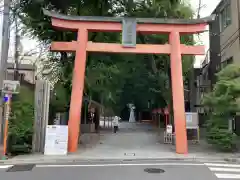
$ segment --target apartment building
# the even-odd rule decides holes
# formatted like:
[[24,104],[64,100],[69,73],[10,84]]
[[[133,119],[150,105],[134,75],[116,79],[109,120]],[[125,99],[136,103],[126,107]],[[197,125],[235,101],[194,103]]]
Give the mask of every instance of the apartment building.
[[[233,63],[240,64],[240,0],[222,0],[216,7],[212,13],[216,15],[215,21],[211,22],[209,26],[209,34],[210,46],[208,52],[205,59],[202,64],[202,69],[201,67],[199,75],[195,78],[197,90],[197,100],[199,103],[204,94],[212,90],[213,87],[217,80],[215,74],[227,65]],[[236,133],[240,135],[240,116],[236,116],[235,127],[234,129]],[[198,109],[199,115],[204,115],[204,108],[200,106]]]
[[215,21],[211,22],[209,26],[209,34],[210,46],[208,52],[205,59],[202,64],[202,67],[199,74],[196,79],[196,83],[199,91],[198,98],[199,99],[206,93],[210,91],[213,87],[216,82],[216,78],[215,74],[227,65],[233,63],[240,63],[240,0],[222,0],[216,7],[212,13],[216,15]]
[[209,30],[210,38],[210,50],[209,75],[209,79],[213,85],[216,81],[216,77],[213,75],[227,65],[233,63],[240,63],[240,0],[222,0],[215,9],[212,14],[216,14],[216,20],[210,24]]

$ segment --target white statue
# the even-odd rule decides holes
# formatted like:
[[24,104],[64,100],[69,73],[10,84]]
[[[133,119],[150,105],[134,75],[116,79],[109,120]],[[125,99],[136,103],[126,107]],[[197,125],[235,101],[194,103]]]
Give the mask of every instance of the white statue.
[[130,110],[129,122],[131,123],[135,123],[136,121],[135,117],[134,112],[135,107],[134,104],[128,104],[128,106]]

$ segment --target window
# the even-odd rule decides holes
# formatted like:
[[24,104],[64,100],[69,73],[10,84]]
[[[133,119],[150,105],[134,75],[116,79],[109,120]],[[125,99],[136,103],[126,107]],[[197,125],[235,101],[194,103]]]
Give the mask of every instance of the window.
[[229,3],[220,13],[220,28],[221,32],[225,30],[224,29],[228,27],[231,23],[231,7]]

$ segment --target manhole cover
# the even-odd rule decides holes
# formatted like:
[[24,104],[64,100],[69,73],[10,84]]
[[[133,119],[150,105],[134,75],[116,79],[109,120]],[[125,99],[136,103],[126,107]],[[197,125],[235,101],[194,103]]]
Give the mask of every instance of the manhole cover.
[[135,153],[124,153],[125,156],[135,156]]
[[145,172],[150,173],[162,173],[166,172],[162,169],[156,168],[148,168],[144,169]]
[[8,172],[12,172],[27,171],[31,171],[35,166],[35,164],[23,164],[19,165],[15,165],[7,170],[5,171]]

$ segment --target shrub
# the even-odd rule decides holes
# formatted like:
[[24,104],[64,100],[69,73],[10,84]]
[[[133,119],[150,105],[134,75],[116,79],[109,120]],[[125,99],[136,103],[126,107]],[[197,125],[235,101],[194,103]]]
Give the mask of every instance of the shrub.
[[203,100],[203,103],[208,110],[209,119],[206,124],[207,128],[207,139],[209,143],[214,145],[217,148],[222,151],[233,151],[237,149],[236,142],[236,134],[229,130],[228,124],[229,120],[235,118],[236,113],[240,111],[239,103],[237,101],[240,97],[240,66],[234,65],[229,65],[220,71],[217,75],[218,80],[214,86],[213,90],[206,95]]
[[15,155],[16,154],[28,153],[31,152],[32,143],[33,123],[34,117],[33,96],[33,91],[30,89],[26,87],[21,87],[21,91],[20,94],[14,96],[11,105],[11,112],[9,121],[8,142],[8,152]]
[[215,145],[215,146],[218,150],[223,151],[229,152],[236,151],[237,149],[236,145],[236,141],[237,137],[236,134],[229,131],[225,129],[221,129],[216,127],[215,128],[211,128],[207,133],[207,140],[210,144]]

